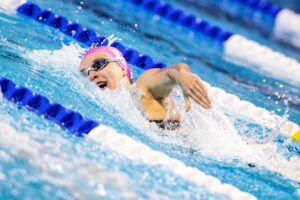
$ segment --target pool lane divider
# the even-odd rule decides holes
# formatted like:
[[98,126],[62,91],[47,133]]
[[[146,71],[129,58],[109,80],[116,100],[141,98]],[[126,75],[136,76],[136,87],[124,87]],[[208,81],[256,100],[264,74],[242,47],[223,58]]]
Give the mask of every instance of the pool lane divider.
[[0,90],[4,98],[34,112],[38,115],[42,116],[74,134],[79,137],[89,138],[99,144],[124,156],[133,161],[142,162],[151,166],[160,166],[189,181],[202,187],[207,188],[210,192],[224,195],[236,200],[243,199],[251,200],[256,198],[252,195],[248,193],[240,191],[239,189],[231,185],[222,183],[216,178],[208,175],[196,168],[185,165],[183,162],[172,158],[163,153],[154,150],[142,143],[133,139],[128,136],[118,133],[112,128],[102,125],[95,121],[83,117],[80,113],[70,110],[59,104],[51,101],[42,95],[36,94],[27,88],[17,85],[8,79],[0,77]]
[[[104,46],[108,45],[109,39],[106,37],[98,35],[94,30],[89,29],[85,28],[78,23],[74,23],[65,18],[66,17],[56,15],[56,14],[49,10],[45,10],[41,9],[38,5],[28,2],[26,2],[17,8],[17,12],[28,16],[40,22],[59,30],[65,34],[70,36],[79,41],[89,46],[89,47],[94,46]],[[110,45],[117,48],[122,52],[127,62],[131,64],[139,67],[143,69],[158,68],[162,68],[167,66],[163,63],[155,62],[150,56],[139,53],[137,50],[123,46],[120,42],[114,42]]]
[[[205,3],[212,6],[210,7],[215,7],[215,11],[219,11],[224,12],[229,15],[247,22],[248,23],[256,24],[261,23],[267,27],[269,31],[271,31],[275,37],[296,47],[300,48],[300,15],[292,10],[285,8],[283,8],[273,3],[269,2],[265,0],[212,0],[206,0],[200,4],[205,6]],[[271,20],[271,25],[267,25],[263,20],[265,19],[264,16],[268,16]],[[243,12],[240,10],[245,10],[246,7],[251,13],[247,12]],[[199,0],[193,0],[197,2],[201,0]]]
[[[220,105],[223,105],[222,109],[230,111],[235,111],[238,115],[251,120],[254,122],[269,128],[277,130],[284,135],[290,138],[297,139],[295,136],[300,129],[299,125],[286,119],[272,113],[262,108],[257,107],[251,103],[240,99],[236,96],[216,87],[212,87],[208,82],[204,82],[208,90],[210,95],[214,101],[219,102]],[[5,2],[12,1],[15,10],[16,8],[18,12],[36,20],[42,23],[57,29],[66,34],[72,37],[78,41],[84,43],[90,47],[93,46],[105,46],[109,44],[106,37],[98,35],[95,31],[85,28],[79,24],[71,22],[64,17],[58,15],[48,10],[41,9],[38,5],[22,0],[7,0]],[[115,42],[110,45],[119,49],[123,54],[127,62],[143,69],[154,68],[162,68],[167,65],[163,63],[154,61],[147,55],[142,54],[134,49],[126,47],[119,42]],[[2,3],[0,3],[1,8]],[[278,124],[280,125],[278,129]]]
[[208,9],[214,12],[222,12],[231,17],[244,22],[247,24],[251,23],[255,25],[250,28],[256,28],[258,27],[266,32],[271,36],[275,35],[274,36],[278,39],[298,48],[300,48],[300,15],[297,13],[289,9],[281,7],[275,4],[268,1],[262,0],[207,0],[197,1],[193,1],[195,6],[200,6],[204,9]]
[[299,142],[300,142],[300,130],[298,130],[292,137],[293,139]]
[[285,8],[280,11],[277,15],[275,19],[275,24],[273,30],[274,35],[278,38],[282,40],[299,48],[300,48],[300,14],[294,12],[294,11]]
[[[268,47],[246,38],[241,35],[232,33],[208,22],[194,15],[177,8],[172,5],[160,0],[126,0],[152,13],[191,30],[195,32],[199,32],[207,36],[215,41],[224,45],[224,51],[223,49],[224,58],[231,62],[244,66],[259,67],[264,71],[278,78],[294,84],[300,84],[300,64],[297,60],[275,51]],[[298,38],[300,42],[300,19],[289,15],[289,16],[284,15],[278,24],[276,29],[280,30],[285,33],[289,39],[293,38],[288,31],[289,30],[298,31],[299,35]],[[272,7],[266,10],[273,15],[283,12],[278,8]]]

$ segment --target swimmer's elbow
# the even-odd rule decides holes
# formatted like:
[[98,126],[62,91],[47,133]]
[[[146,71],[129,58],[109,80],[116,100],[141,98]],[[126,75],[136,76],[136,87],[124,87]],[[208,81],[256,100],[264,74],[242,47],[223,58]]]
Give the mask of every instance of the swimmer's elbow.
[[168,76],[173,83],[177,83],[178,79],[177,81],[178,77],[179,73],[181,73],[183,71],[185,71],[190,72],[190,68],[187,64],[183,63],[180,63],[169,67],[166,71],[167,71]]
[[188,66],[186,63],[180,63],[176,65],[175,66],[176,70],[179,71],[183,70],[187,71],[191,71],[190,70],[189,64]]

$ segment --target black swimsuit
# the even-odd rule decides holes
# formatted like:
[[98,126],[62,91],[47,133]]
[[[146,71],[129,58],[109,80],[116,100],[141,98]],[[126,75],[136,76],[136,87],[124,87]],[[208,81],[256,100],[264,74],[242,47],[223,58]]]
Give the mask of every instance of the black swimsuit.
[[180,121],[176,120],[148,120],[151,122],[155,122],[159,128],[163,129],[164,130],[170,130],[172,131],[178,129],[180,126]]

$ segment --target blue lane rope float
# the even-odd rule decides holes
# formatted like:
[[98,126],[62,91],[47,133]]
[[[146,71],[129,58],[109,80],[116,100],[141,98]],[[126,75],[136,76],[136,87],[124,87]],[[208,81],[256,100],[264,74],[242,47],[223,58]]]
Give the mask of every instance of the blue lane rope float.
[[[211,24],[208,22],[173,6],[170,4],[160,0],[126,0],[140,6],[145,9],[155,14],[165,18],[171,21],[191,29],[192,31],[200,32],[205,35],[223,43],[227,41],[234,33],[224,30],[218,26]],[[274,17],[280,12],[281,8],[271,4],[261,2],[243,1],[246,4],[248,4],[257,9],[269,14]]]
[[88,133],[93,129],[99,125],[98,123],[92,120],[83,118],[82,115],[77,112],[72,111],[67,109],[61,105],[57,103],[53,103],[43,96],[35,93],[24,87],[21,87],[15,84],[11,81],[5,78],[0,77],[0,88],[4,98],[8,100],[19,104],[54,122],[64,128],[68,129],[72,133],[78,136],[82,136]]
[[216,41],[223,43],[229,39],[233,34],[233,33],[221,29],[219,26],[213,25],[206,21],[184,11],[176,8],[170,4],[157,0],[127,0],[146,9],[158,15],[181,25],[189,28],[194,31],[199,32],[215,40]]
[[[274,35],[280,39],[293,45],[300,48],[300,16],[288,9],[284,9],[277,5],[264,0],[223,0],[219,1],[213,0],[206,0],[207,4],[211,4],[215,11],[224,11],[230,14],[231,4],[241,5],[250,9],[253,11],[253,15],[247,17],[247,22],[250,21],[257,24],[257,14],[268,16],[272,19],[263,17],[260,25],[269,32],[273,30]],[[163,1],[157,0],[126,0],[133,3],[171,21],[187,27],[194,31],[200,32],[215,39],[218,38],[217,34],[224,35],[220,37],[222,42],[225,42],[234,34],[230,32],[221,29],[220,27],[210,24],[206,21],[196,17]],[[248,15],[250,12],[244,12]],[[200,1],[204,5],[205,2]],[[294,29],[290,26],[296,27]],[[199,0],[193,0],[196,2]],[[222,8],[222,3],[224,4]]]
[[282,9],[281,7],[277,5],[267,1],[263,0],[227,0],[232,3],[236,3],[241,4],[250,8],[256,11],[261,12],[265,14],[267,14],[275,18]]
[[[101,36],[97,34],[94,30],[84,28],[83,26],[77,23],[72,22],[68,20],[64,17],[56,15],[52,11],[41,9],[38,5],[28,2],[20,6],[17,10],[20,13],[28,16],[40,22],[53,27],[81,42],[89,46],[108,46],[108,41],[107,37]],[[147,55],[139,53],[137,50],[130,48],[125,47],[125,46],[118,42],[112,42],[111,46],[118,48],[123,54],[127,62],[143,69],[156,68],[163,68],[167,66],[163,63],[154,61],[152,58]]]
[[[220,7],[226,4],[225,1],[227,6],[230,6],[232,4],[236,4],[241,5],[250,9],[256,12],[271,16],[274,20],[278,14],[282,11],[283,8],[275,4],[268,1],[262,0],[218,0],[205,0],[203,1]],[[225,8],[221,7],[225,10],[226,8],[225,6],[223,7]],[[201,2],[196,0],[195,0],[195,2]]]
[[[186,12],[160,0],[126,0],[140,6],[143,8],[148,10],[155,14],[174,22],[187,27],[194,31],[200,32],[214,39],[220,39],[223,43],[231,37],[233,33],[223,30],[219,27],[211,24],[206,21]],[[271,16],[274,20],[278,14],[282,9],[282,8],[274,4],[267,2],[263,0],[227,0],[226,2],[228,6],[230,2],[246,6],[258,12]],[[209,1],[209,3],[213,4],[216,10],[218,5],[220,5],[220,2]]]
[[276,20],[277,15],[282,11],[282,8],[272,3],[262,0],[200,0],[202,1],[196,0],[190,0],[189,2],[191,7],[199,8],[203,11],[215,16],[216,15],[223,15],[230,20],[235,19],[236,22],[241,22],[247,26],[251,25],[251,28],[257,29],[266,35],[271,35],[273,27]]
[[[245,15],[245,13],[233,12],[229,9],[235,5],[241,5],[253,11],[253,15],[248,17],[247,18],[247,22],[251,22],[255,25],[259,25],[257,19],[258,15],[256,14],[261,14],[269,16],[272,18],[272,23],[269,31],[271,31],[275,37],[296,47],[300,48],[300,15],[289,9],[281,7],[268,1],[262,0],[222,0],[227,3],[224,4],[220,10],[227,13],[233,15],[231,16],[237,17]],[[222,5],[219,0],[218,5]],[[263,24],[264,18],[261,19]],[[246,15],[248,14],[246,11]]]

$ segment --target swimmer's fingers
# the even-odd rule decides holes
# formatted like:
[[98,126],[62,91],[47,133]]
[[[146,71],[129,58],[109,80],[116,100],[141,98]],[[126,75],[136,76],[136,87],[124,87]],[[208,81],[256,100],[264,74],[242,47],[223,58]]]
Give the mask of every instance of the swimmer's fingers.
[[197,88],[198,86],[201,91],[203,95],[204,96],[209,100],[208,96],[208,92],[207,89],[201,80],[200,78],[197,82]]
[[189,95],[196,103],[200,105],[204,108],[208,109],[207,105],[205,105],[205,103],[201,101],[201,99],[195,94],[196,93],[191,91],[189,94]]
[[194,100],[204,108],[206,109],[211,108],[208,106],[210,106],[208,102],[206,101],[205,97],[203,97],[201,93],[195,88],[194,88],[190,91],[192,91],[191,96]]
[[211,102],[208,96],[208,94],[207,90],[203,84],[202,82],[201,84],[200,80],[195,87],[193,88],[195,88],[195,92],[196,94],[200,99],[202,101],[206,104],[209,109],[211,106]]
[[186,111],[187,113],[190,109],[191,107],[191,102],[188,95],[184,95],[184,98],[186,106]]
[[206,89],[200,78],[196,75],[190,72],[184,71],[180,71],[179,75],[178,76],[178,82],[184,94],[187,108],[187,111],[190,107],[190,104],[187,99],[188,96],[192,98],[197,103],[203,107],[207,109],[211,107],[211,103],[208,97],[208,94]]

